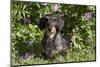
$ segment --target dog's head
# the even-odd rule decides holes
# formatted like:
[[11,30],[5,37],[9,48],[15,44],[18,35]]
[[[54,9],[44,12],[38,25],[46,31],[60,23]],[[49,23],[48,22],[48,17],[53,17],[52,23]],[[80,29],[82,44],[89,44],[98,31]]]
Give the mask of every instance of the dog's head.
[[44,16],[45,17],[40,18],[39,22],[39,26],[41,30],[46,29],[46,31],[51,33],[60,32],[61,31],[64,24],[64,21],[62,20],[60,15],[56,16],[53,16],[52,14],[48,14]]
[[46,15],[41,18],[40,17],[39,23],[38,23],[41,30],[46,29],[44,28],[48,28],[48,31],[51,31],[51,33],[53,29],[56,28],[56,31],[61,31],[64,24],[64,21],[62,20],[60,15],[56,16],[53,16],[52,14],[48,14]]

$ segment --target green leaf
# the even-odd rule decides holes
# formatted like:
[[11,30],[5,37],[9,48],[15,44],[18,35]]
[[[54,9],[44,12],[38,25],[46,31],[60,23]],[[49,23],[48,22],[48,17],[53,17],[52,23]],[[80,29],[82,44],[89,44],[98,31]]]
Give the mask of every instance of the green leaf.
[[23,17],[25,17],[25,13],[26,12],[22,11],[23,15]]
[[39,9],[40,7],[39,3],[38,2],[37,4],[36,4]]
[[25,5],[24,5],[22,10],[25,10],[27,6]]

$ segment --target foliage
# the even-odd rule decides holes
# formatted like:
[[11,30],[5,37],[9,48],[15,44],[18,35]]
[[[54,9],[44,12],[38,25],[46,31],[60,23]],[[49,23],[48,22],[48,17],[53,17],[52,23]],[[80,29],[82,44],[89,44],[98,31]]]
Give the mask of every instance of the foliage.
[[[74,5],[60,4],[59,11],[63,12],[64,13],[64,17],[63,18],[65,22],[64,27],[62,31],[63,36],[66,36],[72,34],[72,48],[70,49],[68,54],[63,57],[64,56],[58,55],[57,55],[55,59],[51,60],[44,60],[42,56],[41,55],[41,49],[42,45],[41,42],[43,35],[43,31],[41,31],[37,25],[38,23],[37,24],[38,19],[44,15],[49,13],[53,13],[53,7],[56,8],[58,7],[53,5],[53,4],[48,3],[44,3],[26,2],[16,1],[12,1],[12,5],[11,6],[12,10],[11,11],[12,17],[12,21],[11,25],[12,27],[12,58],[12,65],[17,65],[34,64],[39,64],[52,63],[69,62],[89,61],[94,61],[96,56],[95,55],[95,51],[96,43],[95,45],[96,29],[96,10],[95,6]],[[34,57],[34,54],[39,55],[36,57]]]

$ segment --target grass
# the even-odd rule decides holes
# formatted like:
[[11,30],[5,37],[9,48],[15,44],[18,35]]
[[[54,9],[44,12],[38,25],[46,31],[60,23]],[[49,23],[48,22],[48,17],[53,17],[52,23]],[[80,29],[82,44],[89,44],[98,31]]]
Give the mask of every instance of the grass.
[[16,60],[12,59],[12,65],[29,65],[33,64],[31,65],[38,64],[46,64],[59,63],[63,63],[74,62],[78,62],[91,61],[95,61],[96,59],[96,52],[94,47],[92,45],[91,47],[89,46],[83,49],[73,48],[69,50],[68,54],[64,55],[66,56],[59,55],[55,56],[57,57],[51,60],[49,58],[48,60],[44,60],[44,59],[39,57],[35,58],[33,57],[35,56],[30,56],[30,57],[26,59],[18,58]]

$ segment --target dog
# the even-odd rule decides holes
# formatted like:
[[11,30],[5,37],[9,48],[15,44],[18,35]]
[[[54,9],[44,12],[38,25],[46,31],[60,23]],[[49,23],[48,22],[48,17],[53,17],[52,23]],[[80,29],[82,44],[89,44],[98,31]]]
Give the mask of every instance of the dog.
[[70,46],[70,44],[71,40],[67,38],[67,40],[61,35],[61,31],[64,25],[64,22],[62,18],[61,19],[62,15],[59,14],[59,15],[48,14],[46,15],[41,18],[40,19],[38,23],[40,29],[43,30],[44,30],[44,36],[42,41],[43,47],[43,48],[42,52],[44,57],[47,58],[53,58],[56,53],[65,54],[67,53]]

